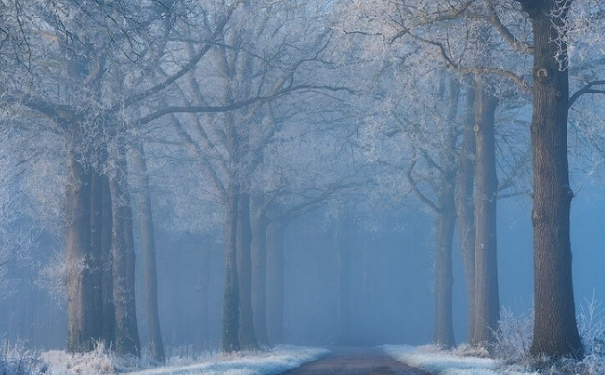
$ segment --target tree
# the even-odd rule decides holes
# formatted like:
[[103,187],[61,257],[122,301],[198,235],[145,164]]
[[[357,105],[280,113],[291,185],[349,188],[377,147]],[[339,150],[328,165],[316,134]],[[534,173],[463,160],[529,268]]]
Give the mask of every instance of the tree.
[[475,345],[484,345],[493,342],[492,334],[497,330],[500,306],[498,284],[496,229],[496,210],[498,190],[498,179],[496,173],[495,116],[498,101],[485,86],[486,82],[478,78],[475,89],[475,123],[474,127],[476,148],[475,175],[476,190],[475,197],[475,252],[474,256],[475,268],[474,293],[474,304],[473,335],[470,342]]
[[126,178],[127,174],[124,145],[118,143],[112,156],[114,168],[110,172],[109,181],[111,197],[112,224],[111,241],[113,281],[112,291],[115,308],[115,351],[120,354],[131,354],[139,357],[141,349],[136,316],[135,291],[135,254],[133,232],[133,218],[129,191]]
[[[389,1],[384,9],[361,8],[373,16],[368,19],[388,19],[387,25],[374,25],[363,18],[359,23],[372,31],[366,31],[364,35],[380,35],[392,44],[401,39],[405,41],[397,45],[405,50],[409,50],[409,45],[418,45],[418,53],[435,54],[436,62],[452,72],[463,76],[472,75],[485,84],[489,83],[489,96],[482,91],[476,95],[482,99],[476,101],[473,120],[476,140],[482,142],[477,147],[476,163],[474,180],[477,185],[474,220],[469,212],[469,205],[471,201],[473,178],[469,177],[470,164],[466,156],[474,147],[469,140],[470,134],[463,138],[463,148],[459,163],[458,180],[462,185],[458,188],[457,207],[461,220],[460,235],[467,282],[469,339],[476,345],[489,344],[490,332],[494,330],[498,320],[499,306],[496,258],[495,207],[499,189],[496,176],[497,165],[495,155],[493,131],[487,131],[493,126],[494,118],[487,113],[494,113],[496,106],[490,103],[493,99],[509,97],[510,86],[507,81],[493,77],[503,77],[519,85],[519,90],[528,90],[520,72],[523,65],[512,63],[511,55],[504,54],[506,43],[514,45],[516,51],[529,51],[523,40],[516,39],[504,25],[500,16],[506,17],[506,22],[513,19],[507,6],[502,7],[490,1],[474,2],[453,1],[446,5],[421,1]],[[473,219],[474,230],[465,229]],[[471,240],[468,233],[473,233],[475,238]]]
[[[173,116],[175,131],[186,146],[190,154],[201,162],[218,200],[225,206],[227,272],[225,288],[223,329],[224,333],[223,348],[228,351],[257,347],[250,286],[252,278],[250,226],[251,222],[261,217],[250,213],[250,197],[256,194],[267,194],[267,189],[252,190],[257,171],[264,162],[265,148],[277,139],[284,125],[292,122],[310,128],[300,118],[304,110],[297,107],[305,98],[311,99],[325,92],[337,96],[339,91],[347,91],[336,85],[326,85],[324,81],[305,73],[309,70],[317,71],[328,63],[322,60],[329,34],[314,11],[315,4],[260,3],[243,4],[233,16],[221,37],[222,43],[215,45],[208,53],[208,64],[198,66],[188,83],[180,85],[174,100],[182,103],[183,112],[195,113],[191,122],[185,122],[181,114]],[[284,19],[293,19],[314,32],[299,34],[283,27]],[[295,94],[300,95],[295,101],[288,98]],[[199,116],[203,112],[220,112]],[[233,321],[237,310],[238,322]],[[239,331],[237,341],[233,333]],[[232,264],[234,251],[237,258]],[[203,105],[196,107],[195,101]]]
[[[430,148],[431,155],[426,148],[429,133],[425,134],[418,128],[409,130],[417,132],[416,136],[423,140],[417,146],[420,150],[421,157],[427,165],[427,169],[436,175],[435,181],[426,181],[436,196],[432,199],[424,193],[413,174],[418,159],[412,159],[407,174],[410,185],[420,200],[435,213],[435,229],[436,233],[435,256],[435,330],[434,339],[437,344],[449,347],[455,344],[453,328],[453,315],[452,308],[453,298],[452,249],[456,218],[455,195],[455,182],[456,168],[455,147],[457,136],[457,113],[459,105],[460,86],[455,77],[443,78],[437,96],[447,103],[444,115],[435,126],[444,132],[437,137],[438,141]],[[442,77],[448,74],[442,72]],[[413,121],[423,121],[418,119]]]
[[467,335],[469,339],[474,337],[475,327],[475,241],[474,188],[475,154],[476,145],[474,128],[475,122],[475,99],[476,95],[472,85],[468,85],[466,97],[466,112],[462,132],[462,137],[458,159],[458,165],[456,170],[455,199],[461,251],[464,267],[467,302]]
[[251,200],[251,219],[252,241],[251,246],[252,268],[252,304],[255,333],[260,346],[265,347],[269,345],[267,330],[267,231],[268,227],[267,210],[265,206],[265,196],[261,193],[254,193]]
[[533,27],[534,55],[532,74],[534,81],[534,102],[531,127],[534,185],[532,220],[534,232],[535,302],[535,322],[531,353],[535,355],[582,358],[583,350],[576,323],[571,263],[572,259],[570,237],[570,208],[573,192],[570,187],[567,148],[567,123],[569,99],[568,61],[565,25],[571,2],[550,0],[540,1],[519,0]]
[[161,362],[165,362],[165,356],[164,347],[161,334],[158,307],[157,274],[154,226],[152,214],[152,207],[150,187],[147,164],[144,152],[144,147],[142,144],[138,147],[133,148],[133,165],[138,184],[137,209],[139,216],[141,247],[143,255],[145,282],[145,294],[150,353],[153,358]]

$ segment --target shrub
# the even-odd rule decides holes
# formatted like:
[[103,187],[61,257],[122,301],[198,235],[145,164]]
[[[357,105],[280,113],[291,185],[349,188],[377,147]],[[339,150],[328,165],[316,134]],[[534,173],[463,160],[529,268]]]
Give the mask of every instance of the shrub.
[[495,357],[500,358],[506,361],[517,362],[524,360],[528,358],[530,349],[533,331],[533,309],[527,313],[515,316],[511,310],[507,308],[503,308],[500,315],[500,319],[498,323],[498,328],[494,335],[495,341],[492,349]]

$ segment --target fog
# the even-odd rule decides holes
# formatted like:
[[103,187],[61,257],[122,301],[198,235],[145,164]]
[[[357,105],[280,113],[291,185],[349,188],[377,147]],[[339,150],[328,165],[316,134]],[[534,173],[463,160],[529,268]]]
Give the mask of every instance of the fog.
[[[420,210],[412,213],[403,208],[376,212],[374,217],[354,213],[338,220],[344,233],[339,244],[334,223],[330,223],[324,211],[316,212],[293,222],[286,230],[285,272],[284,343],[324,346],[341,345],[423,344],[432,342],[434,311],[432,218]],[[167,347],[194,345],[210,349],[218,347],[221,336],[221,319],[224,279],[224,261],[221,238],[206,238],[190,235],[176,237],[158,232],[158,251],[159,305],[163,336]],[[13,294],[1,302],[1,327],[5,340],[12,342],[22,340],[36,347],[59,348],[64,346],[67,333],[65,303],[49,299],[47,291],[35,284],[36,276],[29,266],[10,267],[8,277],[18,283]],[[533,272],[531,226],[529,218],[529,199],[506,199],[499,204],[499,269],[501,304],[516,314],[528,313],[532,305]],[[596,301],[605,301],[604,278],[600,265],[604,258],[603,246],[605,234],[600,228],[604,220],[604,203],[596,204],[593,199],[582,199],[581,195],[576,201],[572,215],[572,241],[574,252],[574,278],[577,303],[585,306],[594,297]],[[459,251],[454,247],[454,320],[455,336],[458,342],[466,342],[465,300],[462,264]],[[339,295],[338,256],[346,265],[346,296]],[[141,304],[138,310],[142,341],[146,336],[144,309]],[[137,296],[143,296],[142,286],[138,285]],[[341,314],[338,303],[343,303],[346,308]],[[41,247],[49,241],[40,239]],[[40,260],[34,257],[31,264],[35,264]],[[46,249],[40,249],[42,259]]]
[[[602,64],[591,52],[604,33],[594,25],[581,29],[594,38],[571,43],[577,53],[568,58],[581,70],[569,72],[557,49],[557,74],[571,74],[570,105],[550,111],[565,114],[560,121],[559,158],[543,157],[556,168],[569,165],[571,181],[551,183],[566,193],[540,200],[536,183],[553,175],[532,167],[537,148],[529,128],[535,125],[533,94],[532,54],[523,55],[484,20],[502,16],[512,35],[531,35],[531,25],[518,1],[486,16],[447,20],[446,27],[423,24],[410,39],[407,25],[425,18],[421,6],[394,13],[391,2],[310,1],[306,2],[271,1],[201,2],[184,0],[171,2],[67,2],[59,6],[25,2],[0,16],[0,332],[7,346],[88,351],[101,342],[124,355],[166,347],[169,356],[220,350],[233,351],[287,344],[329,347],[435,343],[447,346],[476,340],[468,336],[468,298],[464,267],[472,253],[473,286],[495,288],[476,295],[492,310],[479,326],[497,330],[488,320],[504,308],[516,316],[533,313],[534,293],[534,223],[557,215],[535,210],[533,198],[547,210],[565,204],[571,195],[571,244],[576,311],[582,313],[591,301],[605,301],[605,258],[602,94],[584,83],[598,78]],[[560,215],[553,235],[543,235],[545,241],[566,233],[567,217]],[[463,235],[463,207],[473,216]],[[483,40],[467,39],[479,32],[491,35]],[[472,231],[472,247],[462,244]]]

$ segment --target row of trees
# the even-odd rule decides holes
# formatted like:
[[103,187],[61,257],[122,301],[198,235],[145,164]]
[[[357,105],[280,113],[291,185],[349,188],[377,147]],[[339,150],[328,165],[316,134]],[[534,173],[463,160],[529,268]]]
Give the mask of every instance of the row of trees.
[[[101,2],[89,0],[47,4],[10,2],[0,24],[2,69],[1,97],[7,133],[30,138],[41,134],[62,145],[64,161],[64,203],[60,205],[65,224],[66,271],[70,351],[89,351],[99,339],[122,353],[140,353],[134,294],[134,208],[144,263],[149,344],[155,359],[164,360],[157,305],[153,204],[164,199],[152,189],[158,187],[175,192],[171,197],[191,197],[185,205],[171,208],[172,224],[179,232],[224,229],[226,275],[222,343],[225,351],[256,348],[269,343],[266,320],[283,320],[283,231],[288,222],[338,197],[342,200],[361,195],[383,200],[395,190],[395,200],[412,193],[436,215],[435,342],[453,346],[451,254],[456,220],[464,262],[468,305],[468,337],[475,346],[489,343],[499,318],[496,242],[496,200],[516,189],[531,146],[533,173],[536,326],[532,353],[582,357],[582,348],[575,322],[569,231],[569,212],[572,193],[568,177],[567,144],[568,110],[582,94],[599,92],[600,81],[588,77],[569,95],[569,71],[576,63],[578,77],[598,67],[600,59],[580,54],[577,62],[568,56],[567,43],[590,48],[594,42],[579,42],[577,25],[584,22],[583,33],[597,31],[602,14],[599,7],[587,1],[432,2],[416,1],[271,2],[243,0],[228,4],[183,1],[155,2]],[[178,184],[148,174],[180,159],[195,164],[197,171],[195,191],[180,192]],[[533,95],[531,139],[511,140],[517,129],[500,128],[507,116],[526,120],[529,96]]]
[[[439,117],[445,124],[441,126],[440,152],[431,154],[421,147],[408,168],[408,180],[420,199],[437,213],[436,296],[436,342],[446,345],[454,343],[451,322],[451,247],[456,205],[466,275],[469,306],[469,336],[475,345],[489,343],[498,321],[499,308],[496,258],[496,199],[510,184],[509,178],[515,171],[500,171],[508,178],[498,184],[495,146],[495,116],[498,106],[519,105],[518,97],[533,94],[533,112],[531,124],[531,144],[534,180],[532,193],[534,204],[532,219],[534,227],[535,301],[536,322],[532,347],[532,354],[581,357],[583,352],[576,325],[571,270],[571,249],[569,235],[569,216],[572,193],[568,176],[567,145],[568,110],[585,93],[602,93],[600,80],[588,78],[580,82],[575,93],[569,94],[569,70],[577,65],[576,74],[583,69],[593,69],[600,65],[600,56],[578,53],[570,58],[567,45],[571,42],[577,49],[598,42],[592,33],[601,26],[602,9],[589,2],[565,1],[516,1],[502,3],[451,1],[444,4],[419,1],[393,1],[382,7],[365,7],[363,1],[352,6],[362,11],[349,26],[349,32],[370,36],[378,36],[390,42],[416,45],[419,54],[431,50],[441,61],[434,69],[447,69],[460,83],[470,77],[466,97],[468,125],[459,127],[455,124],[457,111],[461,108],[459,83],[443,84],[440,93],[444,113]],[[439,179],[432,178],[434,199],[427,197],[412,174],[415,166],[421,159],[439,172]],[[474,159],[474,224],[471,210],[473,177],[471,172]],[[389,26],[376,25],[366,19],[377,20]]]

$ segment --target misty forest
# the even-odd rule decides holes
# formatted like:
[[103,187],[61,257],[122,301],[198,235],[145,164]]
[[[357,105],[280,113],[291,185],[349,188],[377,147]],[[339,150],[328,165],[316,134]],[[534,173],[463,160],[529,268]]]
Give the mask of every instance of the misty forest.
[[[285,344],[318,347],[434,344],[447,350],[462,343],[496,357],[503,343],[502,321],[532,321],[525,331],[523,358],[581,359],[601,354],[605,365],[605,272],[605,4],[597,0],[451,0],[0,0],[0,305],[1,363],[12,349],[85,353],[103,348],[117,355],[149,358],[159,366],[172,357],[265,350]],[[590,341],[583,335],[582,321],[604,318]]]

